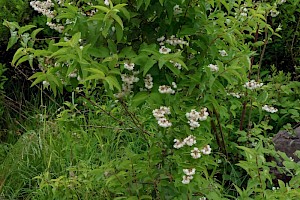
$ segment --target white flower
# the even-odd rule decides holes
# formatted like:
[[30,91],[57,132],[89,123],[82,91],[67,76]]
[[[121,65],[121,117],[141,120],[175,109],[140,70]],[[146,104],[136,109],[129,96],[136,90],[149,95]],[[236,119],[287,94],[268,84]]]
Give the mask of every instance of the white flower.
[[167,54],[171,52],[171,49],[168,48],[164,46],[161,46],[161,48],[159,50],[160,53],[163,54]]
[[132,71],[134,68],[135,64],[133,63],[124,63],[124,68],[130,71]]
[[185,144],[185,142],[183,141],[177,140],[179,139],[174,139],[174,143],[176,143],[172,146],[177,149],[182,148]]
[[161,36],[163,37],[157,38],[158,43],[159,42],[163,42],[165,40],[165,36]]
[[286,2],[286,0],[279,0],[278,4],[282,4]]
[[191,156],[195,159],[202,157],[201,156],[199,149],[196,147],[195,146],[193,150],[191,150]]
[[176,5],[173,7],[174,15],[177,15],[182,13],[182,9],[178,6],[180,5]]
[[44,87],[47,87],[51,84],[47,81],[43,81],[42,83]]
[[70,78],[73,78],[77,77],[77,73],[75,72],[73,72],[68,75]]
[[158,125],[164,128],[166,128],[172,126],[172,123],[168,120],[165,118],[159,118],[158,121]]
[[279,11],[275,10],[270,10],[270,13],[271,17],[276,17],[279,13]]
[[189,184],[190,182],[191,179],[192,181],[193,177],[194,176],[188,176],[184,175],[183,178],[182,183],[185,184]]
[[230,92],[231,93],[227,93],[227,95],[230,95],[237,98],[241,98],[241,96],[244,96],[242,94]]
[[195,174],[196,169],[194,168],[190,169],[183,169],[184,174],[188,176],[191,176]]
[[193,120],[189,120],[188,122],[190,126],[190,129],[193,130],[198,127],[200,126],[199,122]]
[[212,152],[211,151],[210,145],[206,145],[202,150],[201,148],[201,152],[206,155],[208,155]]
[[160,85],[158,91],[163,94],[174,94],[175,92],[170,86],[162,85],[161,87]]
[[172,85],[175,90],[177,88],[177,84],[174,82],[172,82]]
[[263,83],[259,83],[254,80],[252,80],[250,81],[245,83],[243,86],[248,89],[253,90],[259,88],[263,86]]
[[110,4],[109,0],[104,0],[104,4],[107,6],[111,5]]
[[220,68],[216,65],[210,64],[208,66],[212,72],[217,72],[219,69]]
[[83,50],[84,47],[82,46],[78,47],[81,49],[79,50]]
[[268,105],[265,105],[261,108],[264,110],[271,113],[274,113],[278,111],[279,110],[273,107]]
[[247,17],[247,13],[246,12],[242,12],[240,15],[243,17]]
[[170,108],[165,106],[161,106],[160,109],[161,111],[168,115],[171,114],[170,109]]
[[148,73],[144,79],[145,85],[145,86],[147,89],[151,89],[153,86],[153,79],[151,75],[149,74]]
[[200,115],[199,120],[201,121],[205,121],[209,115],[208,111],[207,113],[207,108],[203,108],[203,110],[202,108],[199,114]]
[[219,50],[220,55],[223,57],[228,56],[227,52],[224,50]]
[[188,137],[184,139],[184,143],[189,146],[191,146],[195,144],[196,144],[196,137],[192,135],[188,136]]
[[206,200],[206,197],[200,197],[199,200]]

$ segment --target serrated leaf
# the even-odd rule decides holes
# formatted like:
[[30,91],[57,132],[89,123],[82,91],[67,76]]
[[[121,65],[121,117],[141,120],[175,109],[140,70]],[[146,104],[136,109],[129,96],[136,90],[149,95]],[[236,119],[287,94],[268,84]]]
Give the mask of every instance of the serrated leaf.
[[107,13],[111,10],[109,8],[102,6],[91,6],[97,9],[106,13]]
[[104,80],[108,83],[110,91],[111,89],[112,91],[115,87],[118,91],[121,91],[121,87],[116,77],[114,76],[108,76],[107,78],[106,76]]
[[134,96],[132,100],[132,104],[133,106],[137,106],[142,105],[140,104],[147,102],[145,101],[149,98],[149,94],[146,92],[140,92],[138,93]]
[[34,41],[36,39],[36,35],[45,28],[39,28],[37,29],[33,31],[32,30],[31,37]]
[[24,62],[29,60],[29,56],[28,55],[24,55],[26,56],[21,57],[18,61],[16,65],[17,66]]
[[118,24],[115,25],[116,33],[117,41],[118,43],[121,42],[121,41],[123,37],[123,31],[122,27]]
[[22,27],[18,30],[18,34],[20,35],[29,30],[37,26],[31,25],[27,25]]
[[[45,80],[46,78],[46,74],[40,74],[40,75],[36,77],[35,81],[31,84],[31,88],[32,87],[37,84]],[[32,77],[28,78],[31,79],[32,79]]]
[[23,53],[24,48],[22,47],[18,49],[15,53],[13,57],[12,61],[11,65],[12,64],[13,67],[15,63],[15,62],[21,57],[27,54],[24,52]]
[[153,67],[154,63],[155,65],[157,61],[150,58],[149,58],[144,66],[142,67],[143,71],[143,76],[145,76],[149,70]]
[[116,14],[112,14],[111,17],[120,25],[123,30],[124,28],[123,23],[121,18]]

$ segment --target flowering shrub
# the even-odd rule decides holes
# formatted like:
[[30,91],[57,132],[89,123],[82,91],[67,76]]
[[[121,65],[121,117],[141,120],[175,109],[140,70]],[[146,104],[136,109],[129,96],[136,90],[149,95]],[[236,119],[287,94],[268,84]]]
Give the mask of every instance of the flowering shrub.
[[[48,48],[35,49],[33,45],[40,28],[28,33],[34,26],[19,27],[16,23],[4,22],[11,30],[12,36],[20,40],[22,47],[17,50],[12,61],[15,66],[28,61],[33,66],[36,62],[40,71],[29,78],[34,80],[33,85],[42,83],[46,89],[50,87],[55,96],[65,88],[70,91],[82,90],[87,97],[93,98],[88,89],[103,87],[107,95],[119,102],[126,109],[131,109],[143,117],[137,118],[128,110],[128,114],[145,139],[145,150],[137,153],[130,152],[123,158],[90,171],[96,179],[107,183],[110,195],[122,198],[152,198],[181,199],[204,198],[213,199],[232,198],[238,195],[242,198],[258,198],[280,197],[284,193],[272,194],[273,183],[269,167],[276,167],[276,162],[266,162],[265,156],[276,152],[267,149],[271,146],[268,136],[264,137],[272,127],[269,123],[271,119],[275,121],[279,119],[280,106],[271,85],[263,77],[261,71],[261,62],[255,64],[256,48],[264,46],[271,36],[279,36],[268,23],[268,16],[274,17],[278,15],[275,3],[244,1],[234,1],[228,2],[220,0],[199,1],[195,0],[186,1],[144,0],[129,1],[107,0],[80,4],[67,1],[34,1],[30,4],[35,10],[48,17],[47,25],[60,33],[59,39],[49,39]],[[247,183],[235,180],[228,171],[227,165],[240,166],[239,175],[252,178]],[[287,193],[292,196],[299,193],[294,184]],[[269,36],[260,41],[261,33]],[[300,109],[298,106],[294,112],[296,116]],[[285,186],[279,182],[283,192]]]

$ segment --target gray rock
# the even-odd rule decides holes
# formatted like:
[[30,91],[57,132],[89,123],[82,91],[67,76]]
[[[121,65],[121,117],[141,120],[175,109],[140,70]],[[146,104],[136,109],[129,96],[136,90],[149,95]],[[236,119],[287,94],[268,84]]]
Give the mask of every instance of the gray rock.
[[300,127],[294,129],[294,133],[291,133],[287,131],[280,131],[274,136],[273,140],[275,148],[278,151],[285,152],[288,157],[292,157],[293,158],[295,162],[299,162],[300,160],[295,154],[294,156],[295,151],[300,150]]

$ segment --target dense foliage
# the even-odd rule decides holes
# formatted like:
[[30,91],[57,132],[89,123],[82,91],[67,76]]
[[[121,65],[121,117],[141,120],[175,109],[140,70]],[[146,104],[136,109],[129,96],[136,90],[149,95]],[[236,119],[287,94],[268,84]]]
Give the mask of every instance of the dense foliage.
[[[39,115],[39,128],[27,130],[8,154],[0,169],[5,173],[0,176],[0,189],[5,197],[39,199],[207,199],[294,199],[300,196],[299,185],[299,166],[294,160],[297,156],[290,158],[274,149],[271,137],[282,128],[290,130],[296,127],[300,120],[300,83],[296,80],[297,74],[284,73],[273,66],[264,66],[272,60],[271,49],[279,45],[288,45],[293,34],[291,49],[296,45],[296,34],[291,33],[283,37],[278,34],[288,26],[288,16],[298,12],[297,4],[281,0],[269,2],[260,1],[188,0],[158,0],[52,1],[30,1],[31,8],[47,17],[47,25],[57,32],[51,37],[41,38],[42,28],[32,25],[24,25],[6,20],[2,23],[11,31],[7,49],[18,46],[11,63],[15,68],[24,65],[37,72],[30,77],[33,86],[38,86],[58,97],[65,93],[70,94],[70,101],[66,101],[57,111],[48,111],[45,107]],[[281,7],[294,8],[291,12],[283,13],[284,18],[281,26],[276,20],[281,14]],[[298,64],[296,50],[291,53],[294,65]],[[21,163],[15,168],[7,167],[17,160]],[[278,179],[278,173],[287,179]],[[43,90],[41,100],[43,106],[44,95]],[[25,178],[14,178],[22,174]],[[266,47],[273,42],[271,48]]]

